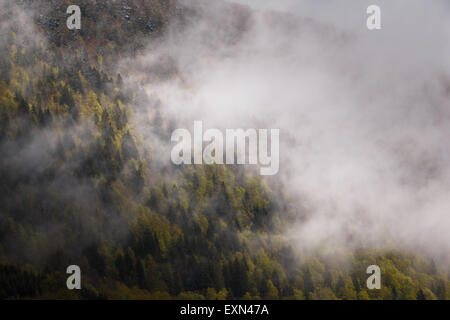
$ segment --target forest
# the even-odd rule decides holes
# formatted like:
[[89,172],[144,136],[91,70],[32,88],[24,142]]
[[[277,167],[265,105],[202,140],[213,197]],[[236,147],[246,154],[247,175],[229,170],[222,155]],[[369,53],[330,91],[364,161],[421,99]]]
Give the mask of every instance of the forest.
[[[364,248],[347,252],[345,260],[333,260],[321,254],[302,254],[282,235],[285,228],[299,218],[282,186],[269,183],[258,174],[241,167],[225,165],[173,166],[167,158],[167,165],[160,165],[156,136],[169,141],[174,124],[164,113],[164,107],[124,73],[115,67],[122,58],[136,59],[146,47],[146,41],[162,37],[171,24],[181,27],[196,17],[196,11],[175,0],[128,1],[84,0],[76,1],[83,11],[83,28],[69,31],[66,26],[66,7],[75,1],[5,0],[0,6],[0,299],[356,299],[450,299],[450,271],[426,256],[393,250]],[[82,290],[68,290],[66,268],[72,264],[79,265],[82,271]],[[380,290],[368,290],[366,268],[374,263],[382,269],[382,286]],[[155,140],[143,136],[134,123],[141,112],[136,105],[146,105],[152,112],[144,121]],[[178,72],[168,61],[168,66],[149,71],[162,80]],[[229,12],[238,11],[245,18],[247,8],[229,4]]]

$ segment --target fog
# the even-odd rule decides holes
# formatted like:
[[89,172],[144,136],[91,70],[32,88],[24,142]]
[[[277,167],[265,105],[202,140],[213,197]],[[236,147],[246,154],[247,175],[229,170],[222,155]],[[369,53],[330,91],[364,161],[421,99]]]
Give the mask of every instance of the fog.
[[[362,1],[345,1],[345,6],[334,1],[239,1],[249,6],[230,6],[225,1],[179,1],[185,11],[184,20],[172,23],[164,37],[150,40],[145,54],[135,60],[125,58],[111,74],[121,71],[130,86],[144,75],[149,78],[140,84],[151,98],[137,105],[136,126],[155,152],[158,165],[170,165],[170,135],[174,128],[192,128],[195,120],[202,120],[205,128],[233,129],[240,128],[280,129],[280,171],[276,176],[267,178],[268,183],[282,184],[299,219],[297,223],[286,230],[285,236],[301,250],[325,250],[330,253],[365,246],[423,252],[443,261],[450,259],[450,150],[447,145],[450,134],[450,18],[448,2],[434,0],[432,4],[413,0],[377,1],[382,11],[382,30],[367,31],[365,9],[369,3]],[[155,116],[156,104],[167,121],[157,130],[148,127],[147,116]],[[40,148],[42,137],[21,152],[20,156],[27,160]],[[34,29],[24,31],[18,36],[38,38]],[[45,160],[35,156],[34,161],[39,165]]]
[[[280,173],[267,181],[282,181],[298,213],[299,222],[285,233],[300,249],[313,250],[324,248],[330,252],[362,246],[411,250],[428,253],[437,259],[448,260],[450,248],[450,151],[447,146],[450,133],[450,93],[449,68],[450,10],[446,1],[377,1],[382,11],[382,30],[370,31],[366,28],[366,3],[359,1],[345,2],[345,7],[335,1],[280,1],[274,2],[239,1],[254,7],[234,7],[230,9],[221,1],[186,1],[181,3],[197,13],[182,26],[175,25],[164,39],[150,43],[146,55],[138,61],[144,65],[168,65],[161,57],[170,57],[170,64],[176,71],[173,76],[153,81],[145,87],[148,94],[157,97],[170,118],[175,119],[178,127],[192,129],[194,120],[202,120],[206,128],[280,128]],[[125,59],[121,68],[130,68],[131,62]],[[161,161],[171,161],[168,151]],[[165,140],[170,144],[170,133]]]

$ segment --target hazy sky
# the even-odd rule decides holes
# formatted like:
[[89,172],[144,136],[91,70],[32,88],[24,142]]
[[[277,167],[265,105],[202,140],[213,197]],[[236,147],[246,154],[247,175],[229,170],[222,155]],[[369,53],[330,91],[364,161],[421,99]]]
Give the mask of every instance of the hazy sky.
[[[293,13],[299,16],[313,18],[319,21],[336,25],[340,27],[356,29],[365,25],[366,15],[366,9],[370,4],[375,4],[381,7],[384,23],[388,25],[395,25],[400,20],[414,19],[414,23],[418,26],[430,23],[429,19],[436,18],[428,13],[437,7],[444,8],[441,18],[450,18],[450,1],[442,0],[431,1],[419,0],[349,0],[345,1],[341,0],[227,0],[229,1],[244,4],[259,9],[271,9]],[[418,5],[423,9],[419,12],[415,11]],[[413,15],[416,13],[420,13],[420,18]]]

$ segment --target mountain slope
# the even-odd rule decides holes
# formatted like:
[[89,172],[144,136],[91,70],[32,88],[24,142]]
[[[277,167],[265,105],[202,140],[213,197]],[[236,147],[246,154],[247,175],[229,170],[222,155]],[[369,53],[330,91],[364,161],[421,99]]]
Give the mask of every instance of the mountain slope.
[[[279,190],[251,172],[230,166],[161,166],[158,161],[157,140],[145,141],[135,126],[136,105],[147,104],[153,116],[145,120],[149,130],[165,137],[170,136],[171,120],[164,116],[164,108],[131,81],[127,81],[128,75],[116,73],[116,64],[124,57],[136,58],[149,39],[154,40],[163,35],[172,20],[181,25],[195,17],[195,9],[173,1],[80,1],[84,15],[82,31],[76,33],[65,30],[64,7],[60,1],[22,1],[20,7],[9,1],[1,7],[0,76],[0,298],[81,298],[218,299],[229,298],[364,299],[369,298],[398,299],[444,299],[450,297],[450,279],[431,262],[415,256],[391,252],[363,250],[349,255],[349,264],[341,264],[319,256],[302,256],[283,236],[283,230],[296,219],[287,197]],[[382,291],[366,290],[366,266],[377,263],[385,272]],[[80,265],[83,276],[83,290],[67,291],[65,270],[70,263]],[[245,28],[249,13],[244,7],[221,4],[233,12],[240,12],[239,18],[228,21],[236,27],[237,35],[224,37],[232,44]],[[175,71],[164,63],[165,67],[152,70],[160,79]]]

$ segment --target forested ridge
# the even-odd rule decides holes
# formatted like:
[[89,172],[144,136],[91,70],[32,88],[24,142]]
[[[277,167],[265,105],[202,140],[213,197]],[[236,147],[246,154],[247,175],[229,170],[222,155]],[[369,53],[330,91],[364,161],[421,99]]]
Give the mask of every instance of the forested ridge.
[[[137,86],[128,83],[126,74],[117,73],[116,65],[121,58],[138,56],[148,40],[160,38],[173,19],[182,24],[188,14],[196,16],[177,1],[164,0],[140,1],[76,1],[83,9],[83,28],[78,31],[67,30],[65,23],[68,1],[2,1],[0,8],[0,299],[29,298],[112,299],[450,299],[450,273],[427,258],[393,251],[363,249],[350,253],[345,261],[334,261],[320,255],[301,255],[282,233],[298,216],[281,187],[271,186],[256,174],[234,166],[176,166],[158,164],[156,150],[135,127],[136,105],[146,105],[155,112],[145,120],[149,130],[169,139],[172,126],[162,107]],[[80,265],[82,272],[82,289],[69,291],[66,287],[66,267],[72,264]],[[366,268],[374,263],[382,268],[382,289],[368,291]],[[172,76],[173,67],[152,70],[161,79]],[[232,6],[230,10],[242,11],[243,18],[247,9]]]

